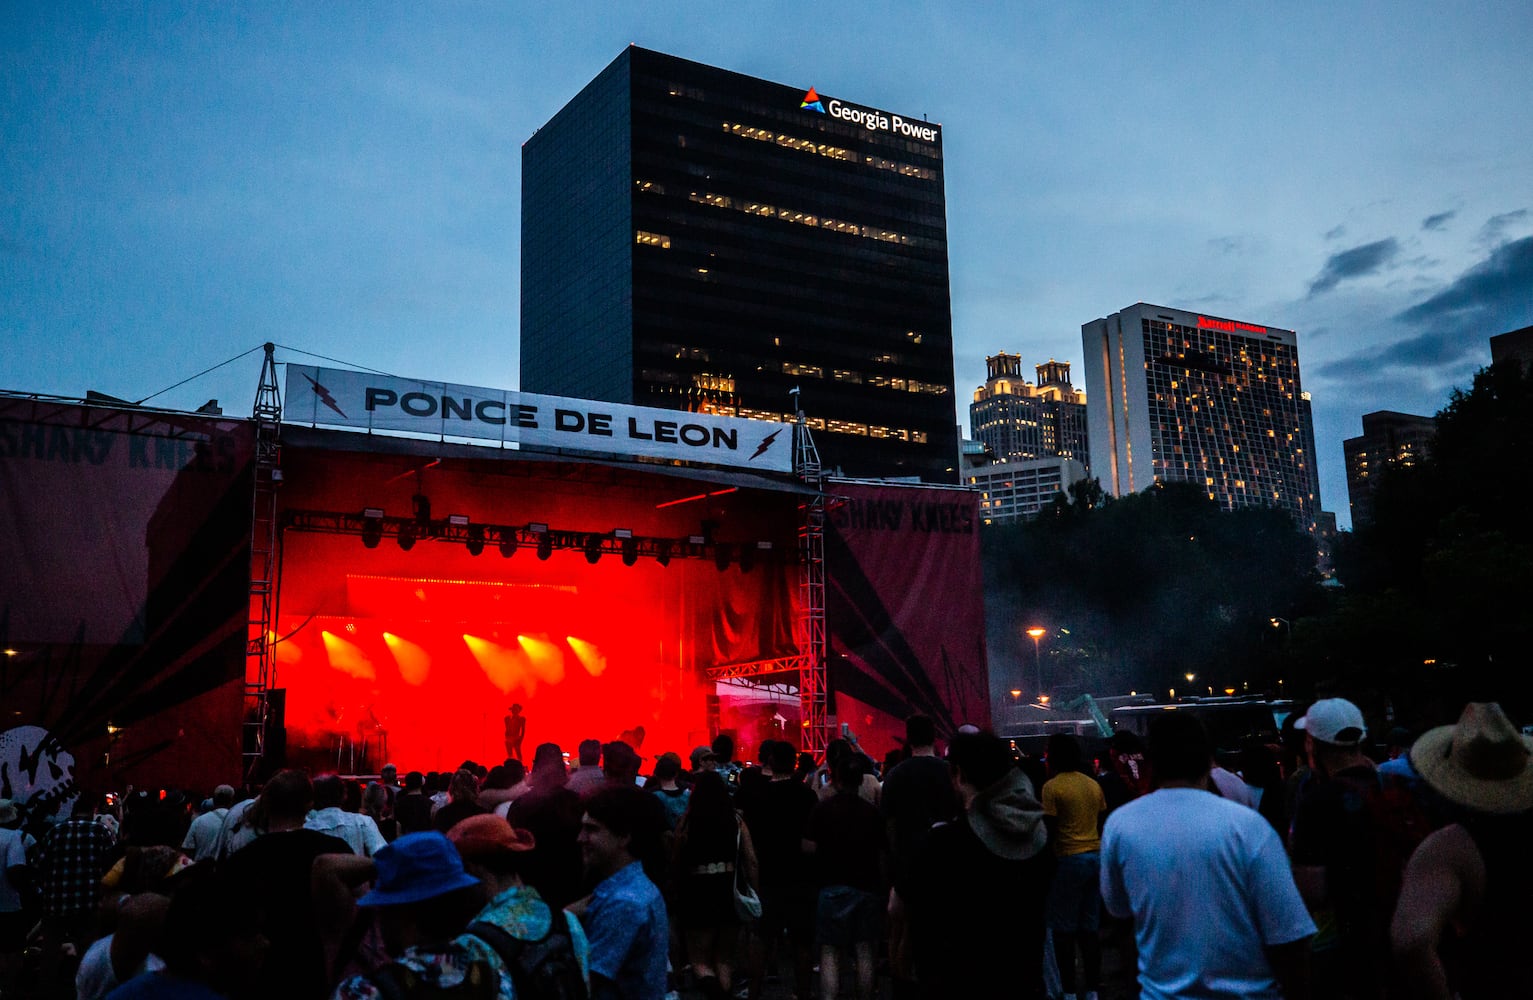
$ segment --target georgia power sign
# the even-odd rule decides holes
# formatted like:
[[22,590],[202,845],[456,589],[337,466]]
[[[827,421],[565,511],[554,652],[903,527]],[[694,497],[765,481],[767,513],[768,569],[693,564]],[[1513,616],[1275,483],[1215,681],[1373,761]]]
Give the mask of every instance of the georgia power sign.
[[284,419],[293,422],[333,425],[372,430],[412,432],[666,459],[678,459],[785,473],[792,470],[792,426],[730,417],[516,392],[289,364]]
[[916,122],[893,114],[849,104],[835,98],[825,101],[812,86],[801,99],[800,108],[829,116],[855,125],[859,125],[870,131],[882,131],[935,144],[940,133],[940,129],[924,122]]

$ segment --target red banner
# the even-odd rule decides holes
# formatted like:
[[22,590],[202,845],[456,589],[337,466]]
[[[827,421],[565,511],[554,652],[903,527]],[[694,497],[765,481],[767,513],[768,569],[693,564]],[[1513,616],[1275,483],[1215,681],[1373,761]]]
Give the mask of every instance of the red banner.
[[12,398],[0,401],[0,639],[0,703],[7,710],[0,730],[0,797],[22,800],[30,821],[65,811],[77,792],[153,782],[202,787],[240,777],[240,723],[249,560],[251,423],[178,413],[105,409]]
[[829,673],[839,721],[850,726],[868,751],[892,746],[906,716],[919,712],[933,717],[942,734],[951,735],[962,723],[989,726],[988,684],[985,658],[982,577],[977,493],[959,488],[833,483],[826,489],[833,497],[827,534],[828,614],[831,638]]

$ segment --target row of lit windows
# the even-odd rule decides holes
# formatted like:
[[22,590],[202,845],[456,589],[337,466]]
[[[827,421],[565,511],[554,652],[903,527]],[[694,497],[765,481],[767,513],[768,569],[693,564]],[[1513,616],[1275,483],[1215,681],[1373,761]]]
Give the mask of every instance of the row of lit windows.
[[[926,444],[929,440],[926,432],[910,429],[889,427],[837,420],[826,420],[822,418],[808,417],[805,422],[812,430],[866,437],[882,440],[898,440],[918,444]],[[752,419],[788,423],[796,423],[796,415],[741,407],[736,409],[736,415]]]
[[731,197],[714,193],[692,191],[688,200],[718,208],[735,208],[746,214],[768,217],[816,228],[822,228],[884,242],[902,245],[932,247],[941,246],[937,241],[905,234],[879,227],[861,225],[808,212],[752,201],[735,202]]
[[[857,154],[846,148],[775,132],[771,130],[728,122],[723,122],[723,129],[730,134],[816,154],[838,160],[854,162],[858,160]],[[865,154],[861,159],[865,165],[905,176],[928,180],[935,178],[935,172],[929,169]]]
[[[655,345],[660,349],[671,352],[677,360],[689,360],[712,361],[712,354],[708,349],[676,344]],[[887,353],[877,353],[869,356],[868,360],[882,364],[907,364],[906,356]],[[833,376],[836,380],[858,382],[864,377],[860,373],[844,370],[833,370]],[[919,345],[922,339],[922,335],[913,331],[907,331],[906,337]],[[774,337],[774,346],[781,347],[781,337]],[[947,391],[945,387],[940,387],[943,393]]]
[[666,235],[653,233],[638,229],[635,234],[635,241],[637,245],[655,246],[665,249],[671,248],[671,238]]

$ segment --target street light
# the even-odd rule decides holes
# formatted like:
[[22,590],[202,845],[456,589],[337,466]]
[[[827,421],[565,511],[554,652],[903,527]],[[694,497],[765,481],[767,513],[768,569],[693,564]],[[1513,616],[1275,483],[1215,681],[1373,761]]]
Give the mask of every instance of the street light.
[[1043,689],[1041,677],[1041,658],[1039,650],[1039,643],[1042,636],[1046,633],[1046,628],[1035,626],[1027,629],[1026,634],[1033,639],[1035,650],[1035,669],[1037,688],[1040,695]]
[[1190,684],[1195,680],[1196,674],[1189,672],[1185,674],[1186,681]]

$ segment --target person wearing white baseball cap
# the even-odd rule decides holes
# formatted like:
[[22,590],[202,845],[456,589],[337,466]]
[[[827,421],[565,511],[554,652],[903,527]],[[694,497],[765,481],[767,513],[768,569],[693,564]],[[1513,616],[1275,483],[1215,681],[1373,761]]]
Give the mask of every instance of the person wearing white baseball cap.
[[1305,716],[1296,723],[1296,727],[1315,740],[1331,746],[1357,747],[1367,735],[1367,729],[1361,712],[1355,704],[1343,698],[1332,698],[1317,701],[1311,706]]
[[1533,938],[1533,870],[1529,846],[1533,841],[1533,737],[1521,734],[1496,703],[1469,703],[1456,725],[1433,728],[1413,743],[1409,758],[1425,782],[1457,811],[1456,821],[1428,835],[1409,859],[1391,929],[1391,941],[1402,981],[1411,985],[1410,996],[1463,998],[1533,996],[1533,964],[1527,960],[1527,942]]
[[1343,697],[1317,700],[1296,726],[1303,732],[1313,774],[1300,791],[1291,831],[1290,851],[1295,882],[1318,928],[1312,944],[1312,974],[1317,994],[1374,997],[1386,971],[1381,967],[1382,929],[1387,924],[1389,902],[1382,898],[1376,883],[1375,832],[1367,804],[1377,798],[1381,788],[1375,765],[1360,749],[1368,731],[1361,710]]

